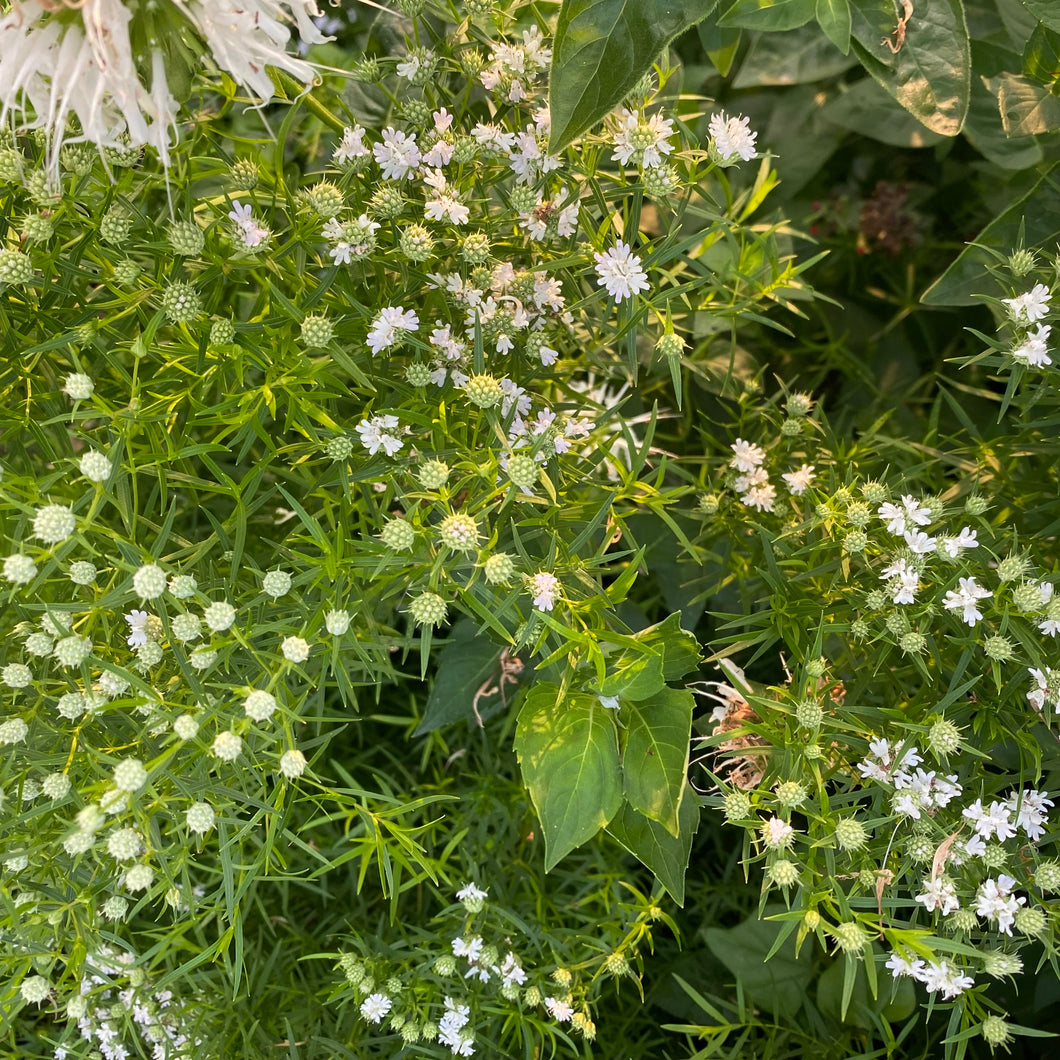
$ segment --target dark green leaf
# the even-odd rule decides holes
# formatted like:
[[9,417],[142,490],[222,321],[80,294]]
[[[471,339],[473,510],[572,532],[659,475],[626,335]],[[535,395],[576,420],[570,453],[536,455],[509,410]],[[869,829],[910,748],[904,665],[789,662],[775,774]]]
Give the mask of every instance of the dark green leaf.
[[976,302],[975,295],[985,293],[996,295],[998,291],[996,282],[986,270],[986,266],[994,264],[996,259],[983,246],[1006,255],[1021,244],[1031,247],[1055,245],[1060,237],[1060,188],[1054,175],[1056,170],[1054,165],[1035,186],[987,225],[940,278],[933,283],[920,299],[927,305],[970,305]]
[[791,31],[756,35],[733,83],[734,87],[777,86],[814,82],[837,75],[857,63],[856,57],[839,54],[830,42],[823,38],[816,25],[807,25]]
[[697,31],[706,54],[722,77],[728,76],[740,47],[743,31],[739,29],[719,27],[713,19],[699,23]]
[[1023,54],[1022,71],[1025,76],[1043,85],[1055,95],[1060,81],[1060,34],[1040,24],[1031,35]]
[[893,100],[877,82],[870,78],[863,78],[825,104],[822,113],[824,118],[844,128],[857,132],[895,147],[910,148],[924,147],[941,141],[943,137],[928,130],[908,112],[896,106]]
[[[474,721],[474,706],[476,693],[485,686],[496,686],[500,668],[499,660],[503,649],[477,628],[473,621],[465,618],[455,624],[438,658],[438,667],[421,721],[414,734],[421,735],[458,721]],[[481,698],[476,706],[484,719],[497,712],[505,702],[511,702],[519,684],[509,684],[502,690]],[[531,671],[524,669],[522,677]]]
[[[738,980],[750,1001],[776,1014],[793,1018],[801,1007],[813,974],[813,963],[809,946],[804,947],[796,957],[794,937],[789,936],[769,960],[765,959],[784,925],[777,923],[764,921],[752,916],[731,929],[707,928],[702,933],[707,946]],[[767,907],[766,914],[782,910]]]
[[624,725],[623,756],[624,790],[627,801],[638,811],[661,824],[675,837],[679,835],[678,808],[688,769],[693,703],[693,695],[685,690],[665,688],[649,699],[622,703],[621,718]]
[[550,78],[551,129],[549,151],[555,154],[611,111],[643,76],[673,39],[711,13],[717,0],[564,0],[556,29]]
[[998,97],[984,84],[982,78],[977,77],[973,79],[970,109],[963,133],[972,145],[994,164],[1010,170],[1025,170],[1037,164],[1043,159],[1043,151],[1038,142],[1031,136],[1007,136],[999,118]]
[[618,696],[628,700],[640,700],[658,693],[665,685],[663,674],[663,657],[660,651],[646,648],[642,651],[626,651],[620,654],[615,661],[613,670],[600,685],[600,695],[608,697]]
[[614,817],[623,802],[617,731],[613,715],[594,695],[575,693],[559,699],[560,689],[554,684],[540,684],[529,692],[516,724],[515,748],[523,775],[542,826],[546,847],[545,866],[547,872],[572,850],[589,840]]
[[826,37],[845,55],[850,51],[851,15],[848,0],[816,0],[815,14],[817,21]]
[[971,64],[970,44],[962,6],[958,0],[917,0],[913,13],[904,27],[904,39],[896,32],[899,22],[893,0],[852,0],[852,28],[855,52],[868,71],[897,102],[932,131],[944,136],[955,136],[962,130],[969,104]]
[[663,655],[663,676],[666,681],[677,681],[699,665],[700,651],[698,643],[692,634],[681,628],[681,616],[675,613],[660,622],[641,630],[635,635],[635,639],[646,646],[661,648]]
[[1060,32],[1060,7],[1055,0],[1021,0],[1024,7],[1043,24],[1053,30]]
[[1019,75],[1004,72],[986,82],[987,88],[996,95],[1003,127],[1009,136],[1022,136],[1042,134],[1060,129],[1060,97],[1053,95],[1042,86]]
[[694,791],[686,784],[679,806],[679,833],[677,837],[672,836],[657,822],[651,820],[636,811],[628,804],[624,804],[620,812],[608,826],[607,831],[627,850],[648,867],[677,904],[682,907],[684,900],[684,882],[692,841],[700,820],[699,801]]
[[793,29],[805,24],[814,18],[816,0],[734,0],[718,19],[719,26],[768,31],[777,31]]

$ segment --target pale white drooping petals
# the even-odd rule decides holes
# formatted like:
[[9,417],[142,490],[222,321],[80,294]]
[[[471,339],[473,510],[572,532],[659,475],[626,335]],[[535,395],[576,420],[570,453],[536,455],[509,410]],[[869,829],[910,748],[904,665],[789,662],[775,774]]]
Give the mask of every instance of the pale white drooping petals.
[[[80,4],[66,3],[63,11],[37,0],[24,0],[0,20],[0,122],[13,116],[22,127],[47,129],[50,138],[49,165],[55,168],[63,141],[88,142],[102,148],[153,147],[166,167],[180,103],[171,93],[163,50],[153,45],[148,56],[134,55],[130,25],[139,15],[120,0],[85,0]],[[188,24],[187,28],[199,35],[212,62],[263,103],[275,94],[268,67],[281,69],[305,85],[315,80],[313,65],[285,51],[292,32],[285,23],[294,21],[304,42],[319,43],[326,39],[311,19],[320,12],[312,0],[166,0],[155,16]],[[71,136],[67,131],[67,121],[75,116],[81,131]],[[143,75],[143,66],[149,66],[149,79]]]

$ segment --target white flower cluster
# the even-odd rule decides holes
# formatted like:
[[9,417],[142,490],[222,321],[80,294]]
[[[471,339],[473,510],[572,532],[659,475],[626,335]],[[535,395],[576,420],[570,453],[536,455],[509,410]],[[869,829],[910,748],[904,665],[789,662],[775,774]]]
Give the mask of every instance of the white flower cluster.
[[[199,1006],[191,1007],[168,990],[155,990],[137,964],[133,953],[104,948],[88,958],[79,989],[66,1003],[66,1013],[81,1040],[108,1060],[123,1060],[140,1052],[136,1043],[125,1040],[127,1020],[136,1030],[141,1040],[139,1048],[146,1048],[154,1060],[172,1060],[194,1054],[203,1047],[202,1028],[194,1029],[202,1014]],[[81,1055],[81,1047],[61,1044],[55,1048],[54,1060],[64,1060]],[[139,983],[119,988],[116,983]]]
[[[516,954],[510,947],[510,921],[504,920],[497,930],[505,944],[504,950],[467,930],[451,939],[449,952],[430,961],[431,973],[442,980],[431,1006],[438,1006],[436,1018],[424,1020],[422,989],[418,989],[416,1002],[406,1008],[401,978],[387,967],[386,990],[377,988],[385,971],[348,954],[342,955],[339,963],[349,983],[362,998],[358,1007],[362,1019],[371,1024],[379,1024],[386,1018],[407,1044],[423,1041],[435,1041],[449,1049],[453,1056],[472,1056],[489,1031],[488,1021],[505,1011],[505,1005],[520,1001],[529,1008],[543,1007],[557,1023],[572,1023],[583,1036],[591,1039],[596,1029],[584,1011],[576,1011],[570,992],[547,997],[539,985],[528,985],[530,977]],[[456,893],[470,919],[487,911],[487,891],[470,882]],[[552,977],[561,986],[570,987],[571,975],[564,970],[557,970]],[[422,988],[423,971],[410,965],[408,971]],[[629,969],[623,958],[617,957],[617,965]]]
[[1009,354],[1013,361],[1028,367],[1041,368],[1052,364],[1047,344],[1051,331],[1051,325],[1040,323],[1048,315],[1050,308],[1051,291],[1044,284],[1038,283],[1029,291],[1015,297],[1001,300],[1007,308],[1011,323],[1018,331],[1016,344]]
[[[733,484],[742,504],[759,511],[773,512],[776,501],[776,488],[770,481],[768,471],[762,466],[767,454],[762,447],[738,437],[731,447],[733,454],[728,466],[738,472]],[[794,496],[801,496],[811,485],[815,476],[814,466],[803,463],[799,468],[781,475],[789,493]]]

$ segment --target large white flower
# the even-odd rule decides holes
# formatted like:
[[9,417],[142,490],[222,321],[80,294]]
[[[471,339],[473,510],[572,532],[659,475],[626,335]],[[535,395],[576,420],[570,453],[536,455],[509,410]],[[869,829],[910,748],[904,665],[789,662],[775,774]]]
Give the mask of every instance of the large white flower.
[[[62,141],[69,139],[118,148],[147,145],[156,148],[164,165],[168,165],[170,141],[180,103],[171,94],[163,49],[153,45],[147,55],[135,54],[132,42],[140,33],[153,40],[159,33],[198,34],[213,62],[263,102],[273,97],[274,89],[267,67],[278,67],[305,85],[315,80],[315,67],[285,50],[292,33],[284,23],[293,19],[304,42],[317,43],[326,40],[311,19],[320,13],[314,0],[161,0],[151,4],[154,28],[131,25],[140,13],[119,0],[22,0],[0,22],[0,122],[14,112],[26,127],[44,127],[51,136],[49,163],[56,166]],[[82,131],[68,138],[65,131],[69,117],[75,116]]]

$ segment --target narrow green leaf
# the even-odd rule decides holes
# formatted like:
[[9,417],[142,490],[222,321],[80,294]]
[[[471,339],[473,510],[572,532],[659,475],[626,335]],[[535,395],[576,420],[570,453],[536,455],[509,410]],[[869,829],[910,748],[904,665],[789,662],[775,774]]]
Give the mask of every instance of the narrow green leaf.
[[685,690],[665,688],[648,699],[622,703],[621,719],[625,725],[623,747],[624,793],[629,803],[642,814],[660,823],[675,837],[680,835],[678,809],[688,769],[693,703],[693,695]]
[[551,124],[549,153],[557,153],[612,110],[644,75],[671,41],[711,13],[717,0],[563,0],[554,40],[549,92]]
[[826,37],[845,55],[849,53],[852,21],[848,0],[816,0],[815,14],[817,21]]
[[527,696],[517,722],[515,750],[544,834],[546,871],[550,871],[566,854],[591,838],[614,817],[622,805],[621,776],[617,731],[612,711],[604,707],[596,696],[577,692],[561,698],[558,686],[546,683],[536,686]]
[[699,825],[700,811],[698,798],[687,782],[679,804],[680,831],[677,837],[672,836],[658,823],[637,812],[627,802],[606,830],[619,843],[652,871],[658,881],[680,907],[684,902],[685,880],[692,840]]

